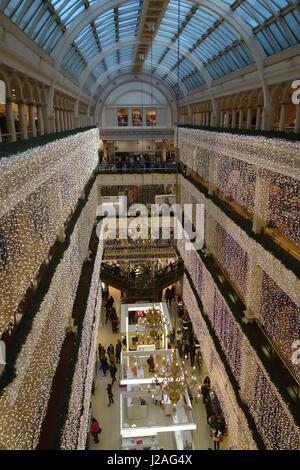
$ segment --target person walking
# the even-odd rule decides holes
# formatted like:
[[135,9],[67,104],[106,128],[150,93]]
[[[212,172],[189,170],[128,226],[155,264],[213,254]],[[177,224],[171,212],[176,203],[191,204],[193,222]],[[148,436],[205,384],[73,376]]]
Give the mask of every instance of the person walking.
[[190,347],[190,364],[192,368],[194,365],[196,353],[196,350],[195,343],[192,343]]
[[187,360],[189,358],[190,350],[190,345],[188,341],[185,341],[184,346],[184,355]]
[[120,339],[119,339],[116,345],[115,351],[116,359],[117,364],[120,363],[121,354],[122,350],[122,344]]
[[111,404],[114,404],[114,398],[113,398],[114,396],[112,390],[112,384],[108,384],[106,389],[107,391],[109,402],[110,403],[106,406],[111,406]]
[[182,360],[183,357],[183,348],[182,344],[180,340],[177,340],[176,348],[178,349],[179,355]]
[[104,353],[105,355],[105,350],[102,344],[100,342],[98,346],[99,362],[101,359],[101,357]]
[[110,306],[106,305],[106,312],[105,323],[106,325],[108,321],[111,320],[112,311]]
[[110,372],[112,380],[112,384],[110,385],[114,385],[113,384],[116,380],[117,367],[116,367],[115,363],[111,363],[110,366]]
[[90,429],[90,433],[92,434],[95,443],[99,443],[98,434],[100,434],[102,430],[99,424],[99,423],[96,418],[92,417]]
[[114,348],[113,344],[110,344],[108,348],[107,347],[107,351],[108,357],[110,354],[114,355]]
[[220,443],[222,436],[222,435],[221,431],[216,429],[212,429],[211,434],[212,440],[213,438],[214,446],[214,450],[220,450]]
[[100,361],[100,365],[99,370],[102,370],[103,372],[103,376],[106,376],[106,373],[109,368],[108,362],[105,353],[101,356]]

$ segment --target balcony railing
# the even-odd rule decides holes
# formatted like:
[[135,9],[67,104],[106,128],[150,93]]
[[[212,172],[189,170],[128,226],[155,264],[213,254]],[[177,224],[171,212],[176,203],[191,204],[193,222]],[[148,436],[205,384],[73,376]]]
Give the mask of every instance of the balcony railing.
[[101,174],[120,173],[118,174],[127,173],[177,173],[178,169],[178,166],[176,162],[160,162],[162,163],[154,162],[144,162],[146,163],[123,164],[99,164],[98,169],[99,173]]

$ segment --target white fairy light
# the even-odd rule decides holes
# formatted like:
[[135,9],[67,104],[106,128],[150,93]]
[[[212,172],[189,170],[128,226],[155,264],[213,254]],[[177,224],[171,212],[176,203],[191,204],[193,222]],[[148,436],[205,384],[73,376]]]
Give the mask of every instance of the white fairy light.
[[[227,357],[231,369],[241,389],[241,395],[246,403],[256,423],[259,432],[267,448],[272,449],[280,448],[285,449],[300,449],[300,431],[294,420],[288,407],[276,388],[258,357],[256,352],[247,339],[219,291],[209,272],[200,260],[202,264],[202,294],[201,298],[204,309],[219,340],[222,348]],[[195,299],[194,304],[190,304],[194,296],[186,277],[183,288],[184,300],[195,328],[196,334],[203,338],[206,336],[200,331],[204,329],[202,317]],[[192,281],[196,282],[195,275],[200,270],[191,264],[191,252],[187,250],[185,243],[179,243],[180,254],[189,270]],[[261,382],[266,387],[269,393],[265,394],[261,389],[258,399],[257,392],[257,387]],[[257,377],[258,373],[263,374],[264,380],[259,383]],[[265,420],[265,409],[270,410],[270,416]],[[281,429],[282,433],[279,437],[277,429]]]
[[97,185],[93,186],[88,200],[78,220],[70,239],[70,243],[52,278],[50,287],[34,320],[30,331],[16,361],[16,379],[6,387],[0,399],[0,448],[15,449],[34,449],[38,443],[41,427],[46,411],[51,391],[52,381],[60,357],[60,353],[72,311],[78,283],[80,278],[82,264],[87,255],[90,238],[95,219],[97,204]]
[[69,215],[75,208],[83,188],[90,177],[97,164],[98,158],[97,150],[99,138],[97,129],[74,135],[25,152],[7,159],[2,159],[0,163],[0,279],[0,335],[13,320],[21,300],[29,287],[33,282],[41,265],[47,257],[51,248]]

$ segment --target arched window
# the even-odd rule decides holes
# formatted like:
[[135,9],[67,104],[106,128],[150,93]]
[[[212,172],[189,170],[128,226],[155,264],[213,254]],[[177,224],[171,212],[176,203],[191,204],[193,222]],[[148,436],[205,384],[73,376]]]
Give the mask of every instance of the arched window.
[[156,110],[154,109],[149,109],[147,110],[146,121],[146,125],[149,126],[156,126]]
[[127,127],[128,125],[128,109],[124,108],[122,108],[118,110],[118,126],[121,127]]
[[140,108],[136,108],[132,110],[132,125],[136,127],[142,126],[142,113]]

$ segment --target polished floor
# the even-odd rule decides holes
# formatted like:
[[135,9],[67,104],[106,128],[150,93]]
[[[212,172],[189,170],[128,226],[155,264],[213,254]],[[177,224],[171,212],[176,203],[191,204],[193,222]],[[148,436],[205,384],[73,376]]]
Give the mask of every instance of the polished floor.
[[[104,378],[102,371],[99,371],[99,365],[97,365],[97,372],[95,392],[92,401],[92,413],[98,420],[102,429],[102,432],[99,437],[99,443],[95,444],[93,438],[89,436],[89,450],[121,450],[120,423],[120,402],[119,371],[118,369],[117,380],[113,386],[114,400],[114,404],[108,407],[108,401],[106,389],[107,384],[111,382],[109,370]],[[213,447],[213,443],[209,433],[209,426],[207,425],[205,408],[202,401],[193,404],[193,411],[198,430],[193,431],[193,438],[195,450],[206,450]],[[102,310],[99,331],[99,341],[106,349],[111,342],[114,346],[120,336],[112,333],[110,324],[105,324],[105,319],[104,310]],[[174,443],[173,433],[164,433],[159,435],[159,445],[166,450],[175,450]],[[120,316],[120,291],[110,287],[110,293],[114,298],[118,316]],[[175,306],[171,306],[170,311],[171,320],[174,326],[176,321]],[[198,371],[201,380],[207,373],[204,365],[200,371]],[[226,439],[221,444],[221,449],[226,449]]]

